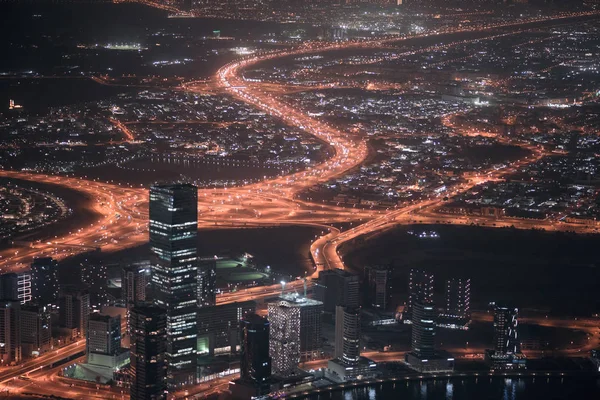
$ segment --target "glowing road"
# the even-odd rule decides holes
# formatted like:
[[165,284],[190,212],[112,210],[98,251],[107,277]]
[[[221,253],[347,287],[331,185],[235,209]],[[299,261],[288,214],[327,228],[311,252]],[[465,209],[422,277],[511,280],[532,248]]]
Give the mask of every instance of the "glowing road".
[[[384,43],[411,39],[417,37],[434,36],[466,31],[461,29],[443,32],[432,32],[412,37],[338,43],[334,44],[310,43],[294,49],[269,53],[261,53],[227,64],[219,70],[216,76],[218,84],[243,101],[247,102],[329,143],[335,154],[325,162],[304,171],[242,187],[217,190],[203,190],[199,191],[200,228],[213,226],[224,227],[298,223],[322,225],[327,223],[367,221],[377,217],[377,221],[354,231],[356,235],[378,230],[386,221],[399,223],[407,218],[396,218],[431,205],[428,201],[383,215],[382,211],[367,211],[299,201],[294,197],[298,192],[344,173],[361,164],[367,155],[367,148],[362,138],[349,134],[309,116],[302,111],[285,104],[255,85],[247,85],[243,78],[244,69],[263,61],[292,55],[337,50],[347,48],[372,48]],[[91,199],[90,209],[100,217],[88,226],[79,226],[68,234],[33,243],[30,247],[19,247],[0,252],[0,268],[6,271],[24,268],[34,255],[50,255],[60,259],[89,248],[100,247],[105,251],[119,250],[143,243],[147,240],[147,191],[142,188],[127,187],[108,182],[101,182],[75,178],[58,177],[20,172],[1,171],[0,175],[58,185],[81,191]],[[515,31],[522,31],[522,26],[542,21],[556,21],[594,13],[562,14],[548,18],[531,19],[512,24],[482,26],[478,29],[482,31],[500,27],[515,27]],[[319,265],[342,266],[337,257],[316,260]],[[129,140],[133,140],[133,134],[117,121],[115,123]],[[443,47],[461,43],[449,43]],[[469,27],[468,32],[477,30]]]
[[[275,92],[262,90],[259,85],[247,83],[243,77],[244,70],[266,60],[303,54],[355,48],[372,48],[389,42],[468,31],[483,31],[501,27],[514,27],[517,33],[528,24],[546,21],[556,21],[581,15],[599,15],[595,13],[581,13],[526,20],[515,23],[428,33],[419,36],[333,44],[311,43],[293,49],[258,54],[224,65],[216,75],[217,84],[237,98],[262,110],[292,126],[299,128],[329,144],[333,151],[332,157],[322,163],[303,171],[241,187],[221,189],[203,189],[199,191],[199,228],[288,225],[304,225],[317,227],[324,233],[312,243],[310,251],[317,267],[314,273],[327,268],[345,268],[339,252],[339,246],[361,236],[374,234],[399,224],[434,223],[468,224],[475,223],[493,226],[537,227],[552,230],[572,230],[586,233],[592,231],[590,227],[560,223],[553,221],[504,220],[442,215],[434,211],[443,201],[443,197],[452,197],[482,183],[497,180],[526,164],[534,162],[547,155],[541,148],[520,144],[531,151],[531,155],[506,167],[464,176],[464,181],[442,194],[386,211],[360,210],[297,200],[298,193],[317,184],[342,175],[362,164],[369,153],[364,139],[309,116],[304,112],[277,99]],[[16,178],[65,187],[84,193],[90,199],[87,208],[98,216],[86,226],[77,226],[69,233],[0,252],[0,267],[4,271],[24,269],[34,256],[49,255],[60,259],[91,248],[99,247],[108,252],[124,249],[147,242],[148,198],[147,189],[71,177],[59,177],[23,172],[0,171],[0,176]],[[0,372],[0,384],[6,384],[20,375],[40,369],[52,363],[55,358],[79,351],[84,347],[81,343],[61,348],[15,368]],[[280,284],[221,294],[217,300],[222,303],[251,299],[258,300],[275,296],[281,291]],[[122,131],[127,140],[134,140],[133,133],[124,125],[115,120],[115,125]],[[288,283],[285,290],[299,290],[304,283],[300,280]],[[332,228],[329,223],[353,223],[349,229],[343,230]],[[382,354],[381,359],[400,356]],[[185,90],[195,90],[190,86]]]

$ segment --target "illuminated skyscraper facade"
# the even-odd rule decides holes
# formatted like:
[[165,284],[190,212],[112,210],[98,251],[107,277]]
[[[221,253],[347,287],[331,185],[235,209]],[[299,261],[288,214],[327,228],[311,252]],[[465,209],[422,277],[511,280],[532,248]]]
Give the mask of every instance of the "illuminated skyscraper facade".
[[520,353],[520,344],[518,336],[518,309],[496,306],[494,314],[494,350],[500,354],[515,354]]
[[361,321],[361,309],[357,307],[350,307],[336,306],[335,325],[335,346],[334,359],[328,361],[328,372],[342,381],[350,381],[358,379],[367,379],[376,375],[376,363],[371,360],[360,355]]
[[32,299],[32,286],[31,271],[28,270],[17,273],[9,273],[0,275],[0,299],[18,301],[22,304],[28,304]]
[[436,311],[432,304],[416,303],[413,308],[412,325],[411,350],[413,354],[414,354],[421,359],[430,359],[434,357],[435,353],[435,327]]
[[422,270],[416,269],[411,269],[409,280],[409,299],[407,307],[407,314],[410,320],[414,307],[416,303],[428,304],[433,304],[433,289],[434,279],[433,274],[430,274]]
[[335,358],[342,360],[343,364],[354,365],[359,361],[360,353],[360,308],[352,308],[340,306],[336,307],[335,328]]
[[470,279],[453,278],[447,281],[446,286],[446,308],[444,316],[460,319],[470,319],[470,304],[471,288]]
[[411,351],[405,355],[405,360],[410,368],[420,372],[449,372],[454,370],[454,357],[450,354],[442,350],[436,350],[435,342],[437,311],[432,303],[417,302],[413,304],[412,319]]
[[506,307],[496,306],[494,312],[494,333],[493,342],[494,348],[486,351],[484,356],[486,361],[492,370],[514,370],[527,368],[527,362],[526,358],[521,352],[520,339],[518,335],[518,309]]
[[321,347],[322,329],[323,302],[307,298],[296,293],[280,295],[280,299],[287,302],[291,306],[300,307],[300,354],[303,359],[308,359],[316,356]]
[[197,277],[198,269],[197,246],[197,187],[186,184],[152,186],[150,193],[150,208],[149,212],[150,226],[150,242],[151,250],[155,257],[152,264],[152,285],[155,304],[166,309],[167,319],[167,335],[166,352],[168,384],[170,388],[195,383],[197,371],[196,347],[197,329]]
[[276,303],[272,303],[268,304],[268,318],[271,324],[269,353],[272,360],[272,370],[273,374],[283,377],[287,377],[294,374],[300,361],[300,342],[301,320],[301,310],[299,305],[283,300]]

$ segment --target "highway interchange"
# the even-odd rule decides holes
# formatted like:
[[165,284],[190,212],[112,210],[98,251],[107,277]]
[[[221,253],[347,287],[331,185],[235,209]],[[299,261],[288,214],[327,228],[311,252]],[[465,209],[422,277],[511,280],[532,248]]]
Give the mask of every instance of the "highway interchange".
[[[304,171],[245,186],[223,189],[200,189],[199,194],[199,229],[284,225],[306,225],[320,228],[323,232],[311,245],[311,254],[317,267],[312,278],[323,268],[345,268],[338,249],[342,244],[364,235],[376,233],[400,224],[437,223],[458,224],[483,224],[496,227],[511,226],[524,229],[537,228],[593,233],[594,228],[554,221],[502,220],[438,214],[434,209],[443,202],[442,197],[456,195],[484,182],[496,180],[524,165],[547,155],[541,148],[529,148],[531,155],[503,169],[488,171],[466,177],[465,181],[441,195],[388,210],[368,210],[307,202],[297,199],[298,193],[318,183],[340,176],[362,164],[368,155],[367,145],[363,138],[338,129],[280,101],[272,90],[263,91],[259,83],[249,83],[243,80],[243,70],[263,61],[302,54],[354,48],[372,48],[391,41],[409,40],[395,39],[331,44],[314,43],[283,51],[256,54],[225,65],[216,74],[215,83],[224,91],[328,143],[334,150],[333,156],[324,162]],[[26,172],[0,171],[1,176],[66,187],[86,194],[90,200],[88,207],[99,217],[88,225],[75,228],[66,235],[15,247],[0,252],[0,266],[3,272],[24,269],[34,256],[49,255],[61,259],[90,248],[101,247],[104,252],[122,250],[148,241],[148,189],[72,177],[43,175]],[[54,374],[43,370],[59,358],[63,359],[84,349],[83,343],[75,343],[41,356],[20,366],[0,371],[0,383],[9,390],[28,392],[34,384],[27,380],[21,385],[13,385],[19,376],[30,374],[39,382],[48,382],[43,390],[73,398],[95,398],[94,390],[62,387],[63,383],[54,381]],[[280,285],[253,288],[234,293],[221,294],[218,299],[219,303],[274,297],[281,289]],[[502,25],[520,32],[530,24],[541,22],[537,19]],[[300,289],[304,283],[300,280],[287,284],[287,290]],[[338,223],[352,223],[351,229],[341,230],[331,225]],[[562,15],[545,20],[558,22],[570,16]],[[491,30],[500,26],[482,26],[480,31]],[[442,35],[457,32],[436,32],[425,35]],[[126,140],[135,140],[133,136],[127,129]],[[194,91],[193,83],[183,89]],[[116,392],[110,396],[121,397]],[[598,335],[594,331],[595,343]]]

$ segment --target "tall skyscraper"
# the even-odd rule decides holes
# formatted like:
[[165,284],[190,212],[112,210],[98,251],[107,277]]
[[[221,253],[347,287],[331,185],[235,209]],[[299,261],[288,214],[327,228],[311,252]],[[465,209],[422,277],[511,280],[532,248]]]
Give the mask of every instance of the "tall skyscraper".
[[518,309],[496,306],[494,314],[494,350],[500,354],[513,354],[520,353],[520,343],[518,337]]
[[24,357],[36,356],[51,349],[52,341],[51,312],[48,306],[40,306],[31,304],[21,306],[21,335],[22,353]]
[[269,354],[270,332],[270,325],[268,320],[253,313],[250,313],[240,321],[241,349],[240,378],[242,381],[250,383],[257,387],[262,394],[268,393],[269,386],[269,382],[271,378],[271,358]]
[[21,335],[21,319],[20,310],[21,306],[18,301],[5,300],[0,302],[0,343],[3,343],[0,347],[0,361],[1,365],[6,366],[12,363],[19,363],[22,358]]
[[330,313],[334,314],[338,305],[353,308],[359,307],[360,303],[360,286],[359,277],[341,269],[333,269],[329,270],[320,271],[318,280],[319,284],[318,288],[320,293],[319,298],[324,304],[324,311]]
[[470,279],[453,278],[447,281],[446,288],[446,307],[444,316],[460,319],[470,319]]
[[167,317],[164,309],[154,305],[136,305],[130,312],[131,338],[130,356],[133,373],[133,380],[130,391],[130,400],[165,400],[167,395],[166,380],[166,349],[167,335],[166,331],[167,323]]
[[34,302],[41,305],[55,304],[58,298],[58,293],[59,289],[58,282],[58,262],[50,257],[43,257],[39,258],[34,258],[32,265],[31,263],[32,297]]
[[335,327],[335,358],[328,361],[328,371],[342,381],[351,381],[360,377],[367,378],[375,376],[377,364],[371,360],[360,355],[361,321],[361,311],[359,307],[350,308],[352,307],[336,306]]
[[119,353],[121,348],[121,320],[119,316],[113,317],[96,313],[90,315],[86,341],[88,359],[92,353],[108,355],[115,355]]
[[268,303],[268,318],[270,322],[270,342],[269,351],[272,361],[272,368],[273,374],[283,377],[288,377],[295,373],[300,361],[300,351],[301,311],[299,307],[292,303],[284,300],[275,303]]
[[82,291],[70,286],[67,286],[60,289],[58,304],[59,302],[59,327],[75,330],[78,336],[86,337],[87,330],[90,312],[90,297],[88,291]]
[[491,369],[496,370],[505,370],[526,369],[526,358],[521,352],[518,331],[518,309],[506,307],[496,306],[494,312],[494,348],[485,352],[484,357]]
[[345,364],[350,365],[356,365],[360,357],[360,334],[361,336],[360,308],[352,308],[340,306],[336,307],[335,328],[335,357],[340,360]]
[[[300,309],[300,326],[299,330],[300,342],[300,354],[301,358],[308,359],[314,356],[321,349],[322,329],[323,303],[321,301],[315,300],[293,293],[280,296],[280,300],[287,303],[288,307],[296,307]],[[272,327],[275,323],[270,319]]]
[[429,304],[433,304],[433,285],[434,279],[433,274],[430,274],[422,270],[416,269],[411,269],[409,280],[409,299],[406,312],[409,318],[409,320],[412,315],[413,308],[416,303]]
[[436,314],[435,309],[432,304],[415,303],[413,309],[412,329],[411,350],[413,354],[422,360],[434,358],[435,353],[435,324]]
[[367,266],[365,269],[365,303],[372,307],[384,310],[387,309],[390,292],[389,288],[391,271],[387,266]]
[[150,193],[150,207],[149,211],[150,227],[150,242],[151,250],[155,256],[152,267],[152,281],[153,293],[156,304],[167,309],[167,381],[170,388],[196,383],[197,365],[196,349],[197,345],[197,272],[198,268],[197,249],[197,187],[186,184],[152,186]]
[[198,303],[199,307],[210,306],[216,305],[216,261],[213,256],[209,258],[203,258],[199,259],[198,268]]
[[322,329],[323,303],[319,301],[310,299],[303,297],[298,297],[296,303],[300,305],[301,314],[300,329],[300,353],[302,358],[307,359],[311,358],[317,355],[322,346]]
[[147,289],[150,279],[150,265],[146,263],[137,263],[135,264],[127,265],[121,269],[121,298],[125,306],[129,309],[133,307],[136,303],[146,301]]
[[434,306],[431,302],[426,303],[420,302],[413,303],[412,322],[411,351],[405,355],[405,359],[407,363],[411,368],[420,372],[444,372],[453,371],[454,367],[454,357],[450,354],[442,350],[436,350],[435,341],[435,333],[437,313]]

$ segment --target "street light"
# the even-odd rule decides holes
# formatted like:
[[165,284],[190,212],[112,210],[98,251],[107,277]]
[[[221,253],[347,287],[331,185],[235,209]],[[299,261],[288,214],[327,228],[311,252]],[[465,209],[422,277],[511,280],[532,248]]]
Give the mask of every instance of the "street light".
[[284,287],[285,289],[286,282],[282,280],[280,283],[281,283],[282,290],[281,294],[283,297],[284,291]]

